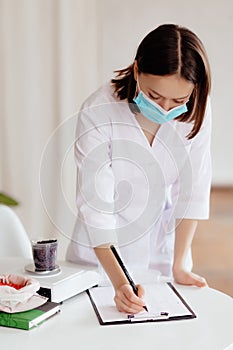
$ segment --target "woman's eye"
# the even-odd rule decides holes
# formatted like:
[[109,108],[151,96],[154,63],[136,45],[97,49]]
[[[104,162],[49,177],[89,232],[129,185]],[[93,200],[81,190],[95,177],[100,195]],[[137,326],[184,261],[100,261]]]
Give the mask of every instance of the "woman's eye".
[[175,103],[180,104],[184,104],[185,103],[184,99],[183,101],[178,100],[180,101],[176,100],[174,100]]
[[160,98],[158,96],[154,96],[149,93],[149,97],[154,100],[158,100]]

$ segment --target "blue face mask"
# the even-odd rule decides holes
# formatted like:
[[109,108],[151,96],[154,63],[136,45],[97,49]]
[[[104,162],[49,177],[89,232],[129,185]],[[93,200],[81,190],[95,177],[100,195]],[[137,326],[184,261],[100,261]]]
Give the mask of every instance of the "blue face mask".
[[146,96],[141,90],[138,95],[134,100],[134,101],[140,110],[141,113],[148,119],[159,124],[162,124],[171,120],[188,111],[186,104],[186,103],[173,108],[168,111],[165,110],[159,105]]

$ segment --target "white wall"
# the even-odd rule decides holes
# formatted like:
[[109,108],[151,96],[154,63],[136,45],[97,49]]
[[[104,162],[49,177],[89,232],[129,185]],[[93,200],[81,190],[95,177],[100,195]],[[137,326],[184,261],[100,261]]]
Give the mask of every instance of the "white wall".
[[232,155],[233,145],[233,139],[232,135],[233,125],[232,95],[233,91],[233,42],[232,38],[233,28],[233,1],[229,0],[216,1],[208,0],[184,1],[186,0],[128,0],[124,1],[114,0],[102,0],[102,31],[103,35],[102,42],[102,61],[103,79],[107,80],[112,77],[112,71],[116,69],[125,67],[133,61],[137,47],[144,36],[151,30],[163,23],[175,23],[186,26],[195,32],[202,40],[207,50],[212,70],[213,84],[211,95],[212,99],[213,121],[212,146],[213,172],[213,184],[220,185],[233,185],[233,159]]
[[[71,235],[76,214],[75,193],[76,172],[73,156],[73,148],[75,124],[75,118],[68,118],[79,109],[82,102],[102,81],[99,70],[99,52],[98,7],[97,0],[0,0],[0,191],[6,192],[20,201],[20,205],[14,209],[22,221],[30,238],[36,239],[55,235],[59,237],[59,256],[63,257]],[[64,152],[70,150],[67,156],[61,159]]]

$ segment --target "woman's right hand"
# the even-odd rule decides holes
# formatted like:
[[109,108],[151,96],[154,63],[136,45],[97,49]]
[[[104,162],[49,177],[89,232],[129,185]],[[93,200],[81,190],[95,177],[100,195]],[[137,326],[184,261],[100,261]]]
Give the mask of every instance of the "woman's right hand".
[[144,294],[144,290],[142,286],[138,285],[137,284],[138,292],[138,296],[134,293],[132,287],[128,284],[123,284],[116,290],[115,291],[115,295],[114,300],[118,311],[123,312],[129,314],[135,314],[139,312],[144,310],[143,305],[144,307],[145,303],[142,298]]

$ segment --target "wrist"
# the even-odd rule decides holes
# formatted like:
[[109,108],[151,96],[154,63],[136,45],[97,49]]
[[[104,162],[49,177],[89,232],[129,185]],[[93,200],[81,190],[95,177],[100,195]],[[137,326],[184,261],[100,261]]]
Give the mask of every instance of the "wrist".
[[126,286],[130,286],[130,284],[126,282],[124,282],[122,283],[113,284],[112,282],[115,292],[117,292],[118,289],[119,291],[122,287]]
[[173,275],[175,275],[181,272],[181,271],[185,271],[186,270],[184,264],[180,262],[176,262],[175,264],[174,262],[172,269]]

